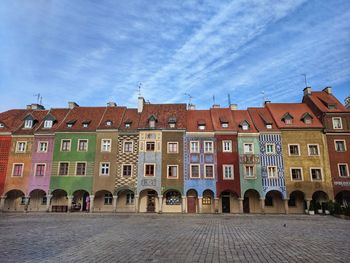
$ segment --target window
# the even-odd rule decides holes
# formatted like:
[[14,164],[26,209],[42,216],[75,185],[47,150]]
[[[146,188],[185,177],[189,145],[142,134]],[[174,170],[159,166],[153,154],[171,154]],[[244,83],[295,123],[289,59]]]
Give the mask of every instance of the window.
[[348,164],[338,164],[338,169],[340,178],[341,177],[349,177],[349,175]]
[[41,140],[38,144],[38,148],[37,151],[40,152],[47,152],[48,148],[48,142],[41,142]]
[[212,153],[213,151],[213,142],[211,141],[205,141],[204,144],[204,152],[207,153]]
[[86,163],[84,162],[80,162],[76,163],[76,175],[86,175]]
[[155,128],[155,122],[156,124],[155,120],[149,120],[149,127],[151,128]]
[[125,141],[124,143],[123,152],[125,153],[129,153],[133,151],[133,142],[129,141]]
[[87,123],[83,123],[83,128],[87,128],[89,124]]
[[52,127],[53,121],[51,120],[45,120],[44,123],[44,128],[51,128]]
[[145,164],[145,172],[144,176],[155,176],[155,165],[153,164]]
[[168,165],[167,168],[167,174],[168,178],[172,178],[174,179],[178,178],[178,165]]
[[311,180],[314,181],[314,180],[317,181],[322,181],[322,170],[319,168],[312,168],[310,169],[311,171]]
[[155,142],[146,142],[146,151],[155,151]]
[[207,196],[204,196],[202,200],[202,204],[205,205],[211,205],[211,197]]
[[41,205],[46,205],[47,203],[47,196],[43,196],[41,200]]
[[223,152],[232,152],[232,141],[230,140],[227,140],[223,141]]
[[275,152],[275,144],[269,143],[267,144],[266,145],[266,154],[274,154]]
[[312,124],[312,119],[310,118],[304,118],[304,123],[307,124]]
[[0,128],[4,128],[6,126],[4,124],[0,122]]
[[206,126],[205,124],[199,124],[198,127],[199,130],[205,130]]
[[100,166],[100,176],[109,176],[110,164],[111,163],[101,163]]
[[200,166],[196,164],[191,164],[190,167],[191,165],[190,176],[192,178],[199,178],[200,176]]
[[14,165],[13,163],[13,167],[12,176],[22,176],[23,170],[23,166],[24,166],[23,164],[19,164],[15,163]]
[[101,152],[111,152],[111,139],[102,139],[101,142]]
[[130,177],[132,174],[132,166],[130,165],[123,165],[123,168],[122,173],[123,177]]
[[245,143],[244,146],[244,153],[253,153],[253,144],[251,143]]
[[205,171],[205,178],[214,178],[214,165],[204,165]]
[[265,206],[271,206],[269,207],[273,206],[273,197],[269,194],[267,194],[265,198]]
[[131,123],[125,123],[125,128],[130,128],[131,127]]
[[24,127],[25,128],[32,128],[33,124],[33,120],[25,120]]
[[338,152],[344,152],[346,151],[346,147],[345,140],[335,140],[335,150]]
[[68,173],[69,163],[67,162],[63,162],[59,164],[59,175],[68,175]]
[[293,120],[291,118],[287,118],[286,120],[285,118],[285,123],[289,125],[293,123]]
[[266,127],[268,129],[272,129],[272,125],[271,124],[267,124]]
[[28,199],[24,196],[22,196],[21,199],[20,205],[25,205]]
[[276,178],[277,176],[277,167],[275,166],[268,166],[267,169],[268,178]]
[[228,128],[229,126],[230,125],[226,122],[222,122],[224,123],[221,123],[221,127],[224,128]]
[[166,193],[166,205],[180,205],[181,203],[181,196],[179,192],[175,191],[171,191]]
[[246,165],[245,167],[244,165],[244,171],[245,177],[251,178],[255,177],[254,172],[254,166],[250,165]]
[[223,179],[226,180],[230,180],[234,179],[233,165],[223,165]]
[[16,147],[16,152],[25,152],[26,150],[26,144],[28,143],[24,142],[17,142]]
[[290,171],[291,171],[291,175],[292,181],[301,181],[303,180],[302,175],[302,169],[300,168],[291,168]]
[[199,142],[197,141],[191,141],[190,144],[190,152],[193,153],[199,153]]
[[73,127],[73,123],[68,123],[67,126],[68,128],[72,128]]
[[105,125],[107,126],[111,126],[112,125],[112,121],[108,121],[110,120],[106,121]]
[[113,195],[110,193],[105,193],[104,196],[104,205],[112,205],[113,199]]
[[300,155],[299,146],[298,144],[291,144],[293,145],[289,145],[289,155],[292,156],[298,156]]
[[170,153],[178,153],[178,143],[176,142],[168,142],[168,146],[167,144],[168,147],[167,152]]
[[43,176],[45,175],[45,171],[46,165],[44,164],[36,164],[35,171],[35,176]]
[[311,145],[308,145],[308,148],[309,156],[318,156],[319,154],[319,149],[317,144],[313,145],[309,144]]
[[78,140],[78,151],[87,151],[88,149],[88,140],[84,139],[82,140]]
[[333,119],[332,117],[333,127],[335,129],[342,129],[342,121],[340,117],[334,117]]
[[69,140],[65,139],[61,141],[61,151],[70,151],[71,149],[71,140]]
[[134,203],[134,193],[130,192],[128,194],[127,192],[126,199],[126,205],[133,205]]

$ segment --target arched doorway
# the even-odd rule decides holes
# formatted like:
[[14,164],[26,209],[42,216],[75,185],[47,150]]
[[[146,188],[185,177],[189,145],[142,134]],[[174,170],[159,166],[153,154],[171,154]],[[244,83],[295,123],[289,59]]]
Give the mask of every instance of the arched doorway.
[[288,202],[289,213],[300,214],[305,213],[306,206],[305,199],[305,194],[301,191],[297,190],[295,191],[294,191],[290,194]]
[[345,190],[340,192],[335,196],[335,201],[343,207],[345,207],[350,206],[350,191]]
[[197,209],[198,195],[197,191],[193,189],[189,189],[191,190],[188,190],[186,195],[187,199],[187,213],[197,213]]
[[212,190],[206,189],[208,190],[203,191],[202,204],[202,209],[201,213],[214,213],[214,194]]
[[163,207],[163,212],[172,213],[181,213],[182,211],[182,198],[181,193],[177,190],[167,190],[163,195],[163,202],[162,209]]
[[32,190],[29,195],[30,197],[28,208],[28,211],[46,211],[47,207],[47,202],[48,202],[47,198],[46,193],[44,190],[38,189],[34,189],[36,190]]
[[315,209],[315,213],[321,214],[324,213],[327,208],[327,203],[329,199],[327,193],[326,193],[322,191],[316,191],[312,196],[312,201]]
[[253,189],[250,189],[246,191],[244,195],[243,206],[243,212],[246,213],[261,213],[261,205],[259,199],[260,197],[259,192]]
[[94,204],[93,211],[104,212],[113,212],[113,195],[110,191],[106,190],[100,190],[95,193],[94,200]]
[[220,194],[220,199],[219,208],[222,210],[219,210],[220,212],[225,213],[239,213],[239,206],[238,195],[235,193],[228,190],[224,191]]
[[15,189],[13,190],[11,190],[6,193],[5,205],[4,206],[4,211],[13,211],[11,212],[18,211],[24,211],[25,209],[26,202],[25,195],[21,190]]
[[284,203],[283,201],[283,197],[282,193],[276,190],[272,190],[272,191],[267,192],[265,196],[265,213],[285,213]]
[[150,189],[146,189],[140,192],[140,199],[139,210],[140,212],[144,212],[153,213],[158,211],[158,193],[154,190]]
[[90,204],[89,193],[85,190],[78,190],[73,193],[73,196],[71,210],[72,212],[77,211],[89,211],[90,209]]
[[118,195],[117,204],[117,211],[120,212],[135,212],[136,207],[135,200],[135,194],[133,190],[129,189],[124,189],[120,191],[119,191],[117,195]]
[[52,194],[51,205],[51,211],[54,212],[67,212],[68,210],[68,201],[67,192],[61,189],[56,189],[50,194]]

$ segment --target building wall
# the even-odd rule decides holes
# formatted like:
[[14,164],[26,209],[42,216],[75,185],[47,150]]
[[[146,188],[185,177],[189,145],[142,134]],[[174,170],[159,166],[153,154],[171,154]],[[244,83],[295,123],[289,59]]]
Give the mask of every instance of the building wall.
[[6,178],[8,163],[9,159],[9,155],[11,146],[11,136],[0,136],[0,196],[1,196],[6,193],[4,193],[5,182]]
[[[310,199],[315,191],[323,191],[328,194],[329,199],[333,199],[333,194],[330,171],[329,164],[328,149],[325,135],[320,131],[314,130],[282,130],[282,142],[283,156],[285,171],[285,180],[288,197],[293,191],[299,190],[305,194],[305,198]],[[321,167],[323,171],[323,181],[311,181],[310,168],[312,167]],[[298,167],[302,168],[303,177],[303,181],[291,181],[290,167]],[[300,156],[289,156],[288,144],[300,144]],[[308,156],[308,144],[318,144],[320,156]]]

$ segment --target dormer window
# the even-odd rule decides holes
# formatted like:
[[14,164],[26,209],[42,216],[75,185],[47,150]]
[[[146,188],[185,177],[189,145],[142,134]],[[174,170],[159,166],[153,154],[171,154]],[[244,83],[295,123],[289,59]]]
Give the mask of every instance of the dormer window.
[[249,122],[245,120],[240,123],[240,128],[241,126],[242,130],[249,130],[250,126]]
[[24,127],[25,128],[32,128],[33,124],[33,120],[25,120]]
[[329,103],[328,105],[328,109],[336,109],[336,104],[334,103]]
[[112,121],[108,120],[107,120],[105,124],[107,126],[111,126],[112,125]]
[[67,122],[66,121],[67,127],[68,128],[72,128],[76,121],[77,120],[72,120]]
[[168,121],[169,127],[171,128],[175,128],[176,126],[176,120],[177,122],[176,117],[170,117]]
[[303,114],[301,118],[302,121],[306,124],[312,124],[312,119],[313,119],[312,115],[307,112]]
[[84,120],[82,123],[83,128],[87,128],[89,125],[91,121],[89,120]]
[[129,119],[124,122],[125,128],[130,128],[132,124],[132,121]]
[[228,128],[229,124],[228,126],[228,123],[221,123],[221,127],[224,128]]
[[289,125],[293,123],[293,118],[294,118],[288,111],[287,113],[283,115],[281,120],[285,122],[285,124],[288,124]]
[[155,128],[157,119],[154,115],[151,115],[148,119],[149,124],[149,128]]
[[88,127],[88,123],[83,123],[83,127],[86,128]]
[[205,130],[206,128],[206,124],[204,120],[201,120],[197,122],[198,128],[200,130]]
[[53,122],[52,120],[45,120],[44,123],[44,128],[52,128]]
[[266,124],[266,128],[268,129],[272,129],[272,124]]
[[229,123],[227,119],[225,117],[221,117],[219,118],[220,122],[222,128],[228,128],[229,127]]
[[333,129],[342,129],[342,121],[341,117],[333,117],[332,120],[333,125]]
[[4,128],[5,127],[3,123],[1,121],[0,123],[0,128]]

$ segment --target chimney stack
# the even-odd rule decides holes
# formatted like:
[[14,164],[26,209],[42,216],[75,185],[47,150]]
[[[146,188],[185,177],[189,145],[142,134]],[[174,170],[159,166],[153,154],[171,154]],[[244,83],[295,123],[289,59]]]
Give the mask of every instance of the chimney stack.
[[114,102],[108,102],[107,105],[107,107],[115,107],[118,105]]
[[42,105],[33,103],[33,104],[28,105],[27,104],[26,109],[37,110],[45,110],[44,106]]
[[212,108],[220,108],[220,105],[218,104],[213,104]]
[[144,108],[145,101],[143,97],[138,97],[138,113],[141,113],[143,110],[143,106]]
[[325,92],[330,95],[332,94],[332,87],[328,86],[329,87],[326,87],[322,90]]
[[264,102],[264,105],[270,104],[272,102],[268,100]]
[[233,110],[237,110],[238,106],[237,104],[230,104],[230,109]]
[[304,96],[311,95],[311,87],[307,87],[303,89],[304,95]]
[[188,110],[195,110],[196,108],[194,104],[188,104]]
[[73,102],[68,102],[68,108],[71,109],[76,108],[74,107],[79,107],[79,105],[77,103]]

